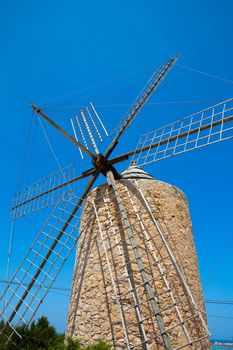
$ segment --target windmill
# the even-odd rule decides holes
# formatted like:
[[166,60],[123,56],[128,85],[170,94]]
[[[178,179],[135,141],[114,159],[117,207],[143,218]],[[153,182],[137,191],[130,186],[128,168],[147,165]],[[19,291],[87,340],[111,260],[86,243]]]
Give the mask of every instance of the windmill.
[[[157,197],[153,195],[153,191],[163,192],[162,188],[143,188],[144,180],[154,182],[153,178],[138,167],[169,157],[232,138],[232,99],[228,100],[150,133],[142,136],[136,149],[113,158],[110,157],[122,134],[129,126],[177,60],[178,56],[172,58],[157,71],[153,75],[118,127],[112,142],[104,154],[100,154],[89,124],[84,123],[94,150],[88,148],[83,134],[82,136],[85,146],[79,141],[73,124],[75,138],[70,135],[35,105],[32,105],[33,110],[67,138],[82,152],[92,158],[92,168],[75,177],[71,167],[64,168],[17,193],[12,207],[11,218],[13,220],[49,205],[56,205],[11,280],[1,298],[2,304],[1,317],[5,321],[0,333],[6,337],[6,342],[10,341],[16,332],[16,325],[28,326],[53,284],[72,250],[78,241],[78,247],[75,265],[67,334],[74,337],[79,309],[77,299],[85,304],[86,300],[82,290],[89,262],[93,261],[91,254],[93,243],[99,259],[100,275],[103,281],[103,294],[106,301],[108,324],[107,328],[114,348],[141,349],[179,349],[184,348],[207,349],[209,336],[199,284],[194,294],[187,274],[177,256],[176,242],[172,243],[165,225],[160,222],[156,203]],[[90,178],[81,197],[77,199],[68,186],[86,177]],[[118,174],[115,165],[130,158],[133,157],[134,164],[123,174]],[[90,190],[101,173],[106,177],[109,184],[92,191]],[[169,193],[174,200],[182,194],[173,189],[173,193]],[[189,267],[198,285],[198,272]],[[83,205],[83,214],[81,219],[78,211]],[[89,105],[93,113],[97,115],[93,105]],[[6,325],[12,329],[11,333],[6,332]],[[82,110],[83,121],[85,122],[85,114]],[[117,250],[117,258],[112,254]],[[98,326],[98,315],[90,315],[96,317]],[[186,205],[181,197],[182,205]]]

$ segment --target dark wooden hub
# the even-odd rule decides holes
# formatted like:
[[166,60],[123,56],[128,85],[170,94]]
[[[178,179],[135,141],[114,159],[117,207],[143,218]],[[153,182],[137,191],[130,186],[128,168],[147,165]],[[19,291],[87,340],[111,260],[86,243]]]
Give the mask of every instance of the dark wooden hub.
[[96,169],[102,173],[105,177],[107,176],[107,172],[110,171],[113,173],[115,179],[120,179],[121,177],[113,166],[110,161],[108,161],[106,157],[104,155],[100,154],[98,154],[92,161],[92,163]]

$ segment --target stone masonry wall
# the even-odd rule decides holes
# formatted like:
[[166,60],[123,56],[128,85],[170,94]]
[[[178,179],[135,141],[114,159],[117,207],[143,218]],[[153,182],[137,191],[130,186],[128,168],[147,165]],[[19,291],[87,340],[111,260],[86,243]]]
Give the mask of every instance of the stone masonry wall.
[[[79,243],[77,250],[67,328],[67,335],[75,339],[80,339],[85,344],[99,340],[106,340],[116,349],[165,349],[158,321],[158,317],[153,314],[151,303],[148,297],[129,237],[112,189],[107,185],[102,185],[91,192],[84,206]],[[148,277],[148,282],[152,288],[162,321],[173,348],[198,349],[209,349],[209,338],[203,322],[205,318],[205,310],[199,274],[196,254],[188,206],[184,195],[176,188],[158,180],[120,180],[116,182],[119,193],[129,218],[137,248],[145,268],[145,272]],[[181,271],[188,286],[188,290],[179,276]],[[195,301],[197,310],[194,306],[189,293],[189,287]],[[171,255],[171,251],[175,258],[176,263]]]

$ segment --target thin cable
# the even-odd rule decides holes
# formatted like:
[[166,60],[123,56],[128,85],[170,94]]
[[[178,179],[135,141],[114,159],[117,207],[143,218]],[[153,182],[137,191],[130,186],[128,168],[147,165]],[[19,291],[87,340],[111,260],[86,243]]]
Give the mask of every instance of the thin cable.
[[192,68],[184,65],[178,64],[175,65],[179,67],[193,72],[198,73],[205,76],[215,79],[219,80],[233,84],[233,81],[229,79],[224,78],[208,73],[198,70]]
[[[49,139],[43,124],[39,116],[37,114],[38,119],[44,135],[49,147],[54,158],[62,174],[64,179],[66,179],[65,173],[64,173],[58,158],[52,145]],[[68,186],[71,193],[72,193],[72,189],[70,185],[70,183]]]
[[[10,279],[10,272],[11,262],[12,252],[13,244],[15,229],[15,222],[14,220],[11,224],[11,228],[10,232],[9,243],[8,254],[7,259],[6,276],[6,280],[9,281]],[[6,292],[4,299],[4,305],[5,303],[4,310],[7,302],[7,300],[8,294]]]
[[148,66],[143,68],[120,76],[91,85],[85,88],[80,89],[76,91],[71,92],[61,96],[45,101],[44,101],[37,105],[40,106],[41,106],[45,104],[49,104],[57,101],[60,100],[64,99],[68,97],[74,96],[86,91],[93,89],[97,87],[103,86],[109,84],[114,81],[121,80],[128,77],[136,74],[140,72],[145,71],[153,67],[154,66]]
[[[176,104],[191,103],[199,103],[217,101],[222,99],[218,98],[220,99],[215,98],[217,99],[199,99],[187,100],[169,101],[153,102],[149,102],[144,106],[162,105]],[[131,106],[131,104],[115,104],[109,105],[105,104],[107,105],[97,105],[98,108],[114,107],[118,107]],[[223,99],[225,99],[224,97]]]
[[6,168],[5,170],[2,166],[0,169],[0,174],[6,178],[12,180],[10,181],[15,181],[15,179],[7,173]]
[[233,317],[231,316],[216,315],[211,315],[207,314],[207,317],[222,318],[229,319],[233,319]]
[[220,252],[217,256],[213,265],[211,266],[213,266],[207,277],[205,282],[203,285],[203,291],[204,291],[212,278],[215,274],[216,270],[218,269],[220,264],[228,253],[229,253],[230,250],[232,250],[232,245],[233,235],[231,236],[230,236],[227,242],[224,246]]
[[35,130],[33,120],[34,122],[34,111],[32,111],[32,113],[28,127],[26,138],[26,141],[24,145],[23,155],[22,156],[20,168],[18,172],[18,179],[16,182],[18,190],[22,185],[25,177],[26,176],[24,175],[29,173],[30,164],[30,158],[29,156],[32,149],[33,143],[32,145],[34,138],[35,140]]
[[6,278],[6,280],[9,280],[10,274],[11,260],[13,244],[15,229],[15,222],[14,220],[11,224],[10,236],[9,241],[8,256],[7,261]]
[[[205,304],[211,304],[228,305],[233,305],[233,300],[222,300],[210,299],[206,299],[205,302]],[[50,292],[55,291],[62,291],[70,293],[71,289],[66,287],[53,286],[50,288]],[[10,281],[8,280],[0,279],[0,283],[8,284]],[[13,284],[17,284],[17,282],[13,282]],[[65,294],[63,295],[67,295],[69,294]],[[25,285],[27,285],[26,283]]]
[[233,305],[233,301],[232,300],[228,301],[230,300],[205,300],[205,303],[208,304],[213,304],[228,305]]
[[[194,99],[184,100],[172,101],[150,102],[147,103],[146,106],[159,105],[179,104],[190,103],[202,103],[207,102],[220,101],[225,99],[227,97],[220,97],[222,98],[208,99]],[[114,107],[112,108],[119,107],[129,107],[132,105],[129,103],[121,103],[116,104],[101,104],[95,105],[96,107],[101,108],[109,108]],[[59,106],[49,107],[45,109],[48,110],[59,110],[66,109],[81,109],[82,107],[81,105],[65,106],[61,106],[57,105]]]
[[[49,288],[52,290],[61,291],[67,292],[69,292],[72,290],[69,288],[63,287],[53,286]],[[0,283],[9,284],[11,281],[10,280],[6,280],[2,279],[1,278]],[[19,285],[20,283],[12,281],[12,283],[14,285]],[[27,283],[23,283],[24,286],[28,286],[28,284]],[[35,284],[34,287],[38,287],[39,286]],[[48,286],[44,286],[44,288],[48,288]]]
[[[103,86],[109,84],[114,81],[120,80],[138,73],[142,71],[145,71],[155,66],[148,66],[143,68],[127,74],[123,75],[95,84],[89,86],[63,95],[49,100],[43,101],[37,105],[40,106],[52,103],[69,97],[74,96],[97,87]],[[233,84],[233,81],[229,79],[224,78],[208,73],[183,65],[179,64],[176,64],[178,67],[201,74],[208,77],[227,82]]]

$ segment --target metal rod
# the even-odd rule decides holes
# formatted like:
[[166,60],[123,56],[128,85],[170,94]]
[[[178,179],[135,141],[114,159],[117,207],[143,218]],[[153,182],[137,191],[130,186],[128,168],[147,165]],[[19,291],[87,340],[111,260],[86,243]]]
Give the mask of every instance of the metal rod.
[[103,129],[106,135],[107,137],[108,135],[108,133],[103,123],[102,122],[102,121],[97,112],[92,103],[90,101],[90,106],[91,106],[95,114]]
[[[78,141],[78,139],[74,124],[72,118],[70,119],[72,127],[76,140]],[[84,158],[83,155],[81,148],[79,147],[80,154],[82,159]]]
[[185,277],[180,268],[176,260],[176,258],[170,246],[164,236],[164,234],[162,230],[158,221],[152,212],[147,200],[146,199],[136,180],[135,181],[136,185],[142,199],[145,204],[148,211],[154,223],[167,250],[170,256],[178,275],[182,283],[186,290],[191,302],[193,305],[195,310],[197,311],[201,321],[208,335],[209,331],[206,323],[202,315],[202,314],[199,310],[196,303],[190,288],[186,281]]
[[77,115],[75,118],[78,125],[78,127],[80,131],[80,133],[86,148],[89,149],[88,146],[84,133],[82,129],[82,127],[79,121],[79,119]]
[[110,297],[108,296],[107,287],[107,281],[105,275],[104,267],[104,263],[101,258],[101,253],[99,245],[97,239],[95,238],[96,245],[98,256],[100,263],[100,268],[103,281],[105,297],[105,302],[106,304],[109,321],[109,323],[111,331],[112,340],[114,349],[116,349],[116,342],[117,344],[116,336],[116,332],[114,335],[114,327],[113,318],[111,314],[111,294]]
[[111,266],[110,261],[108,257],[107,250],[105,242],[104,237],[99,218],[96,206],[95,205],[94,201],[92,201],[92,203],[94,210],[97,222],[98,228],[100,233],[101,241],[102,242],[105,256],[110,277],[112,285],[116,300],[116,302],[120,312],[121,321],[124,332],[127,348],[130,349],[129,340],[128,335],[126,322],[123,307],[120,295],[116,285],[114,282],[113,273]]
[[81,109],[81,114],[85,125],[89,135],[91,142],[96,153],[97,154],[99,154],[99,150],[98,149],[92,133],[91,131],[88,123],[85,116],[85,114]]
[[107,172],[107,176],[110,186],[112,186],[116,201],[124,223],[130,243],[132,248],[139,267],[140,272],[144,283],[146,292],[149,300],[155,317],[156,317],[162,338],[164,343],[165,349],[172,350],[173,348],[165,327],[161,313],[155,297],[153,289],[149,283],[149,279],[144,266],[142,259],[140,255],[138,246],[134,238],[134,234],[126,211],[121,198],[120,194],[117,189],[113,175],[111,171]]
[[98,128],[95,122],[95,121],[92,116],[88,108],[89,107],[86,107],[86,111],[87,111],[89,116],[96,131],[96,134],[97,132],[99,138],[102,143],[103,141],[103,140],[100,133]]
[[[151,350],[147,342],[147,336],[145,330],[144,325],[142,321],[141,309],[139,305],[137,292],[136,291],[135,282],[133,276],[131,261],[129,264],[130,257],[129,259],[129,254],[127,250],[125,236],[120,230],[121,242],[122,240],[122,246],[123,250],[121,249],[115,227],[113,223],[113,219],[110,214],[109,209],[110,200],[107,202],[104,196],[103,199],[110,224],[110,229],[112,229],[112,235],[114,236],[119,255],[122,262],[125,273],[125,278],[128,282],[129,285],[129,289],[127,293],[131,293],[133,300],[133,306],[132,306],[135,310],[136,315],[138,322],[138,327],[141,335],[144,340],[145,344],[142,349]],[[116,281],[119,285],[122,281],[117,278],[117,269],[114,265],[115,269]],[[112,251],[112,246],[109,238],[109,243],[111,248],[111,252],[113,261],[114,261],[114,255]],[[121,293],[121,299],[125,295]],[[124,313],[126,313],[126,309],[124,309]],[[130,327],[128,325],[127,329]],[[126,259],[128,260],[126,263]]]
[[[185,335],[188,341],[190,342],[190,336],[187,329],[185,325],[179,309],[176,302],[175,297],[171,289],[168,281],[165,274],[164,275],[163,270],[158,257],[152,245],[151,241],[142,218],[140,215],[140,213],[137,208],[127,187],[126,186],[126,191],[130,200],[135,213],[136,213],[138,221],[142,230],[143,234],[145,237],[150,248],[150,250],[153,256],[157,266],[160,274],[162,278],[170,296],[173,304],[172,306],[174,307],[176,311],[181,325],[183,329]],[[137,187],[139,186],[138,185],[136,181],[135,182]]]
[[[92,234],[88,236],[88,230],[86,226],[86,228],[85,235],[83,239],[81,247],[79,247],[79,252],[80,250],[78,257],[76,257],[75,262],[75,268],[73,276],[73,283],[70,300],[75,300],[75,305],[73,311],[72,309],[73,303],[70,302],[69,311],[68,315],[70,313],[72,318],[71,322],[71,326],[69,328],[68,333],[69,331],[69,335],[72,339],[74,333],[75,327],[75,321],[77,316],[77,312],[79,304],[79,301],[82,289],[85,273],[90,252],[92,251],[93,243],[91,242],[92,238]],[[87,221],[92,223],[92,216],[91,219]],[[86,246],[85,248],[85,244],[86,242]]]

